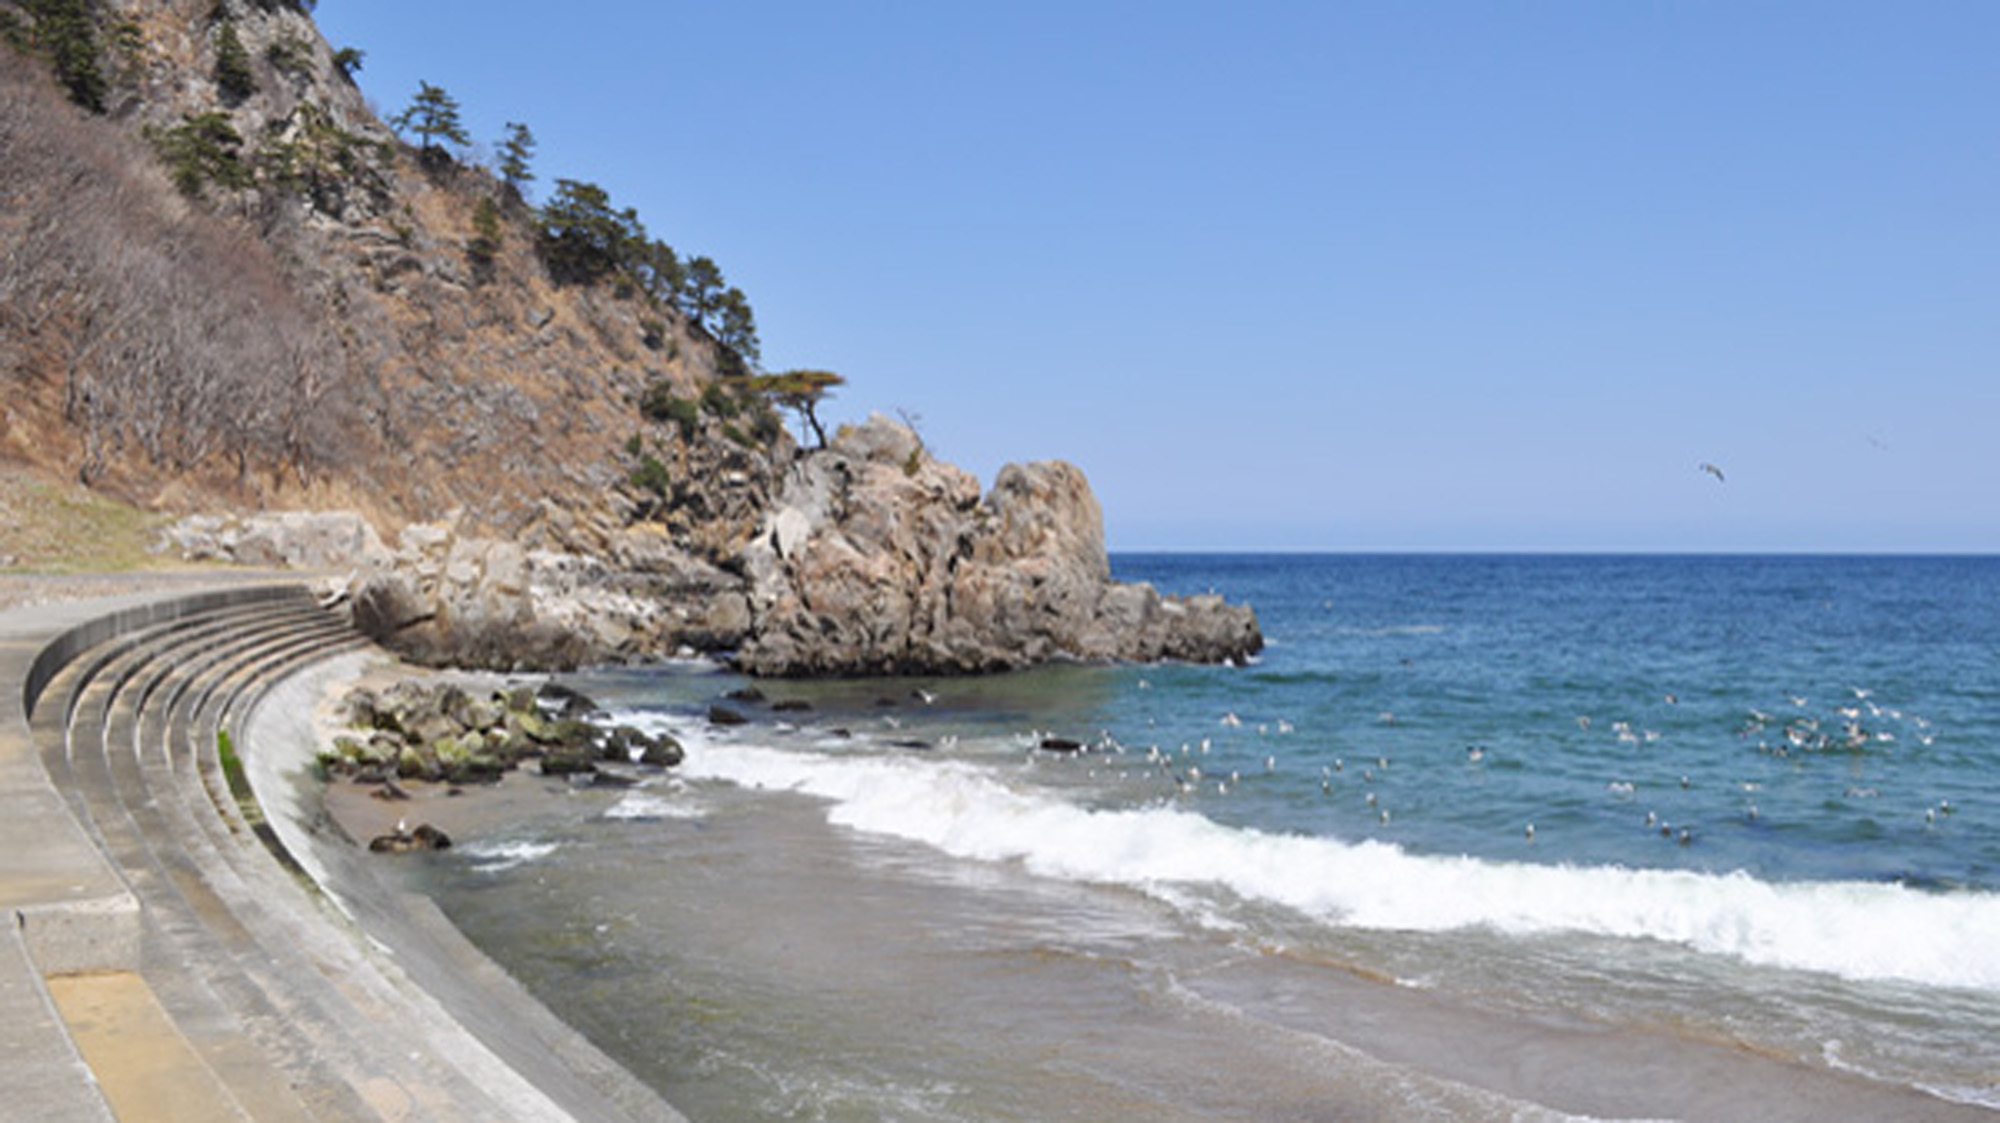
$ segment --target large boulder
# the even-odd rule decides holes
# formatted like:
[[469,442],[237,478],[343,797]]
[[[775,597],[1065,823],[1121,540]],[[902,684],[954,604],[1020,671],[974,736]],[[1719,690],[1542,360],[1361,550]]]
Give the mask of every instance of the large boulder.
[[737,658],[743,668],[755,674],[958,673],[1014,668],[1057,659],[1219,661],[1247,657],[1263,645],[1253,612],[1213,597],[1165,598],[1151,587],[1111,581],[1099,506],[1081,470],[1062,461],[1006,466],[983,499],[971,474],[930,457],[912,430],[878,415],[862,426],[844,429],[824,451],[799,463],[787,477],[762,530],[743,549],[740,568],[750,576],[752,625]]

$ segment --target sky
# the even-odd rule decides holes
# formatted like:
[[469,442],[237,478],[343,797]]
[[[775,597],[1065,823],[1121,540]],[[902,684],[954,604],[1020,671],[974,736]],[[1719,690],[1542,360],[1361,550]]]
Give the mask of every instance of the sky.
[[683,255],[708,254],[754,305],[766,369],[831,368],[849,379],[823,417],[912,416],[933,451],[991,481],[1004,462],[1065,458],[1089,474],[1113,550],[2000,552],[2000,65],[2000,4],[1751,0],[1452,2],[733,0],[729,3],[326,0],[315,15],[330,42],[366,51],[360,85],[386,116],[404,108],[422,80],[449,90],[484,148],[521,120],[538,138],[536,200],[560,177],[595,182]]

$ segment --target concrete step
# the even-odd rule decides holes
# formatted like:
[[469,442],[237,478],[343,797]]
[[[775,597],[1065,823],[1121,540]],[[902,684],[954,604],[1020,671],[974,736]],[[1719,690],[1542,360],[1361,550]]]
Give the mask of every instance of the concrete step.
[[230,606],[170,618],[109,638],[97,647],[86,649],[48,681],[30,723],[32,735],[42,749],[43,762],[55,787],[65,795],[80,824],[94,837],[94,829],[81,794],[69,785],[72,729],[78,710],[94,697],[100,704],[120,687],[125,677],[146,664],[155,645],[183,637],[230,636],[242,629],[253,629],[272,619],[292,619],[299,609],[294,598],[262,598],[240,606]]
[[56,1123],[113,1123],[114,1115],[95,1076],[73,1041],[39,972],[31,962],[20,928],[9,924],[0,936],[0,1055],[7,1058],[6,1102],[11,1117]]
[[[296,892],[296,886],[245,885],[239,871],[252,868],[225,827],[219,842],[200,823],[236,809],[232,799],[173,771],[160,770],[165,787],[152,785],[144,757],[162,757],[142,731],[147,723],[130,702],[154,697],[174,649],[156,649],[156,667],[125,674],[121,693],[108,708],[104,731],[110,777],[140,838],[154,841],[149,858],[170,897],[148,889],[140,893],[163,934],[183,950],[217,947],[241,969],[209,982],[253,1031],[274,1011],[282,1017],[283,1032],[258,1039],[271,1064],[287,1071],[292,1089],[316,1119],[373,1118],[376,1108],[366,1099],[425,1105],[424,1116],[442,1120],[483,1118],[496,1108],[480,1095],[455,1068],[427,1056],[396,1029],[399,1007],[380,1001],[356,1005],[365,989],[336,987],[325,965],[300,954],[297,925],[286,925],[282,908],[265,908],[273,893]],[[195,744],[213,746],[213,729],[274,670],[308,658],[346,633],[303,622],[268,625],[263,633],[205,652],[179,696],[199,705]],[[95,698],[86,698],[74,725],[87,730]],[[238,1092],[250,1103],[270,1090],[253,1086]],[[272,1118],[285,1105],[266,1102],[255,1114]],[[138,866],[137,855],[121,854],[127,866]],[[156,883],[133,874],[134,885]],[[233,1090],[241,1078],[224,1073]],[[192,925],[173,928],[170,917]],[[118,829],[106,823],[107,840]]]
[[[72,813],[70,801],[55,785],[40,744],[61,744],[73,689],[92,678],[93,668],[115,656],[117,638],[236,602],[246,605],[296,599],[301,591],[291,585],[282,590],[248,588],[183,598],[170,605],[135,597],[87,605],[53,604],[7,613],[0,621],[0,792],[0,907],[12,922],[0,942],[0,1054],[8,1058],[6,1116],[15,1118],[98,1123],[114,1116],[104,1088],[72,1038],[47,980],[91,980],[82,990],[97,994],[144,995],[134,972],[142,957],[141,910],[134,896]],[[112,1028],[119,1041],[149,1044],[130,1019],[118,1018]],[[213,1103],[187,1117],[230,1118]],[[200,1106],[200,1096],[174,1095],[170,1102]],[[139,1113],[128,1099],[127,1119],[166,1118]],[[200,1067],[178,1062],[169,1067],[194,1072]]]
[[57,605],[21,615],[25,628],[44,628],[52,634],[39,637],[39,643],[21,674],[26,711],[31,718],[38,709],[51,679],[66,669],[85,680],[93,675],[82,654],[96,647],[113,654],[118,648],[108,645],[154,626],[212,612],[245,609],[261,602],[311,600],[311,594],[295,583],[267,585],[250,585],[171,598],[144,598],[82,616]]
[[[131,681],[146,682],[143,672],[150,667],[199,656],[204,652],[263,642],[270,636],[330,635],[338,622],[314,608],[315,617],[302,616],[298,610],[259,606],[215,618],[191,617],[144,631],[137,640],[124,636],[111,645],[116,651],[91,653],[80,665],[91,677],[64,685],[59,705],[39,708],[33,726],[43,741],[43,757],[49,773],[64,794],[79,822],[102,846],[107,843],[92,800],[106,776],[92,761],[79,761],[78,752],[100,755],[105,723],[115,702],[128,708],[143,704],[143,697],[129,697],[122,692]],[[184,656],[177,644],[185,641],[196,654]],[[61,714],[63,725],[54,725]]]
[[143,977],[130,971],[58,976],[47,983],[55,1003],[117,1118],[125,1123],[246,1123],[255,1118],[234,1098],[170,1019]]
[[[233,792],[216,747],[225,729],[249,760],[266,728],[292,752],[309,732],[310,687],[276,691],[297,671],[364,642],[297,588],[259,587],[122,606],[95,618],[44,614],[33,650],[12,642],[12,622],[0,617],[0,677],[23,685],[0,705],[0,896],[45,909],[53,888],[9,876],[7,844],[36,851],[36,871],[71,878],[82,903],[124,910],[122,922],[16,925],[14,966],[0,947],[0,1046],[55,1107],[26,1117],[70,1123],[200,1120],[420,1120],[680,1120],[678,1114],[557,1020],[459,934],[429,900],[390,888],[365,852],[314,846],[314,869],[353,896],[338,902],[283,859],[289,852]],[[68,840],[68,858],[49,866],[40,835]],[[36,834],[10,833],[5,819],[19,809]],[[105,934],[123,932],[128,946],[103,950]]]
[[[295,587],[278,590],[259,590],[258,595],[247,601],[207,603],[178,612],[116,613],[105,619],[117,620],[133,617],[138,621],[123,631],[106,632],[101,620],[93,620],[66,633],[44,651],[27,686],[31,717],[40,716],[51,704],[65,707],[57,716],[59,725],[69,717],[68,692],[56,688],[59,683],[79,684],[99,677],[105,665],[135,648],[178,633],[205,630],[232,620],[250,626],[268,615],[297,613],[304,606],[317,607],[310,595]],[[51,652],[67,652],[67,660],[56,664],[48,660]]]
[[[158,790],[149,783],[142,758],[151,750],[142,737],[144,706],[170,671],[192,669],[196,684],[232,680],[274,658],[291,659],[353,637],[345,627],[314,609],[315,615],[266,619],[260,630],[239,634],[226,644],[202,642],[200,652],[183,659],[180,647],[160,643],[134,653],[148,663],[130,671],[118,664],[120,692],[103,707],[103,751],[110,790],[128,822],[120,823],[117,808],[93,804],[100,832],[146,907],[155,958],[169,966],[191,959],[221,964],[208,972],[206,995],[176,980],[160,982],[162,1000],[178,1021],[194,1021],[207,1029],[194,1040],[229,1088],[259,1118],[368,1119],[376,1116],[356,1084],[381,1081],[392,1059],[367,1046],[371,1028],[355,1019],[309,965],[299,962],[286,941],[270,939],[250,924],[255,900],[231,874],[173,782]],[[93,735],[98,694],[87,691],[72,723],[73,741]],[[94,762],[78,743],[73,746],[72,770],[87,791],[97,791]],[[202,792],[198,807],[211,819],[217,811]],[[220,1018],[208,999],[212,994],[234,1021]]]
[[[298,881],[289,876],[249,834],[222,822],[222,808],[185,760],[172,765],[171,756],[192,757],[194,749],[158,740],[181,723],[155,713],[138,721],[135,749],[136,782],[145,784],[158,833],[175,839],[209,889],[233,911],[228,923],[242,926],[262,946],[272,951],[272,963],[285,965],[285,984],[314,997],[321,1013],[342,1021],[342,1030],[354,1040],[367,1041],[385,1036],[382,1027],[394,1015],[382,1004],[357,1016],[347,993],[332,985],[332,967],[299,955],[301,919],[316,925],[325,921]],[[171,688],[184,709],[194,697],[208,697],[211,710],[222,710],[238,686],[251,687],[272,671],[313,657],[320,644],[294,639],[260,645],[196,669],[186,682]],[[377,1074],[395,1069],[401,1058],[371,1054],[364,1070]],[[215,737],[205,732],[192,735],[196,744],[213,747]],[[196,890],[183,886],[183,895],[192,897]],[[233,814],[234,801],[223,801]],[[311,914],[301,918],[301,906]]]
[[142,952],[139,967],[170,1024],[235,1098],[256,1105],[257,1118],[306,1120],[312,1117],[293,1085],[300,1081],[311,1087],[310,1073],[288,1072],[271,1058],[291,1040],[290,1008],[271,999],[254,972],[263,953],[202,879],[192,860],[138,788],[128,729],[135,713],[123,688],[145,678],[149,664],[172,653],[170,647],[140,646],[104,663],[98,677],[80,690],[69,730],[69,789],[101,847],[142,907]]

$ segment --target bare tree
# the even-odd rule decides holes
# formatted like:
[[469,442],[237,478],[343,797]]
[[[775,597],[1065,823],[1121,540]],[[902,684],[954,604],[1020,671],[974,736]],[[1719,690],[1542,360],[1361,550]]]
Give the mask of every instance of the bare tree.
[[320,430],[319,420],[345,415],[329,398],[347,359],[263,241],[241,225],[207,214],[178,196],[145,147],[67,104],[25,65],[0,68],[0,263],[0,334],[11,343],[0,378],[12,382],[35,375],[61,378],[64,419],[79,437],[78,477],[91,483],[128,453],[156,466],[185,471],[222,456],[234,462],[240,481],[260,462],[307,481],[321,458],[340,446]]

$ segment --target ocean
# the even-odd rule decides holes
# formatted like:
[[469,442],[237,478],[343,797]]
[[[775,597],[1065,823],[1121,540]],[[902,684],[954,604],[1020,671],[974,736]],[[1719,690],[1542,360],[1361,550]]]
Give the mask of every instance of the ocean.
[[[551,788],[545,809],[403,868],[479,944],[556,1010],[696,1120],[1839,1119],[2000,1118],[2000,558],[1963,557],[1117,555],[1115,574],[1182,593],[1215,591],[1255,606],[1270,646],[1249,666],[1062,666],[988,678],[764,683],[743,727],[709,726],[708,706],[751,682],[705,663],[595,670],[565,679],[622,721],[676,734],[689,750],[682,768],[629,790]],[[1044,751],[1049,737],[1082,742],[1084,752]]]

